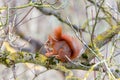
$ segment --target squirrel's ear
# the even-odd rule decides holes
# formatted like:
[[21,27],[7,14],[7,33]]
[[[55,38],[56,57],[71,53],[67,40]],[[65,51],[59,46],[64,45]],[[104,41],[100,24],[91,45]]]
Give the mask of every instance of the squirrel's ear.
[[55,38],[50,35],[48,36],[48,40],[53,42],[57,41]]
[[50,40],[55,40],[54,37],[55,36],[49,35],[48,38]]
[[49,35],[48,38],[50,41],[52,39],[51,35]]

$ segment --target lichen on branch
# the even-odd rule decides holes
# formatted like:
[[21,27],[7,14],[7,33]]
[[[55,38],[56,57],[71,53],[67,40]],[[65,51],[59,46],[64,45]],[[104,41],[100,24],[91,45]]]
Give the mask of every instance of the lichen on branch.
[[[110,41],[111,41],[111,40],[115,35],[119,33],[120,29],[119,24],[118,26],[114,26],[111,28],[100,34],[94,39],[93,38],[93,42],[96,46],[96,47],[100,49],[100,48]],[[87,48],[83,54],[79,59],[84,61],[82,62],[90,62],[93,58],[97,57],[91,52],[91,50]],[[93,50],[95,50],[95,48],[91,46],[93,44],[91,43],[90,42],[88,46]],[[87,57],[84,57],[85,56]]]

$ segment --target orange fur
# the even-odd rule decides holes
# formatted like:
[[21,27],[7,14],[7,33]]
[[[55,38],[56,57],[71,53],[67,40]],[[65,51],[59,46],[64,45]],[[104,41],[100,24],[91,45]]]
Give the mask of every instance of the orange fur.
[[[66,56],[70,59],[72,60],[76,58],[77,58],[80,53],[82,46],[81,46],[79,41],[77,39],[70,36],[66,34],[63,34],[62,31],[62,27],[57,27],[54,31],[54,36],[49,36],[48,41],[46,43],[47,48],[48,46],[48,50],[46,54],[44,54],[48,57],[52,56],[56,56],[56,58],[57,58],[64,62],[67,61],[69,60],[67,59]],[[50,50],[51,49],[53,50]]]
[[61,39],[62,31],[62,27],[57,27],[56,29],[55,27],[54,34],[55,39],[60,40]]

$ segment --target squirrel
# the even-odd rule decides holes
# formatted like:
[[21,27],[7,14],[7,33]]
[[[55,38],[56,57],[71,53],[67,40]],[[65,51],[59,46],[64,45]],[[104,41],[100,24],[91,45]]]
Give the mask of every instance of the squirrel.
[[72,60],[76,59],[79,55],[82,48],[82,47],[79,40],[77,38],[73,38],[73,37],[66,34],[63,34],[62,31],[62,27],[60,26],[56,28],[55,27],[53,34],[53,36],[51,35],[48,36],[48,39],[45,45],[46,45],[46,50],[48,51],[44,54],[48,57],[55,56],[55,57],[63,62],[66,62],[70,60],[68,59]]

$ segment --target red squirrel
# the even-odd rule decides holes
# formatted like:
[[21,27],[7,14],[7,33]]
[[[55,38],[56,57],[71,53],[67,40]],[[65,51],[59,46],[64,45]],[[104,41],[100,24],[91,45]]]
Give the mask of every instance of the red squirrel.
[[73,38],[73,37],[66,34],[63,34],[62,31],[62,27],[58,27],[54,29],[54,34],[53,32],[54,35],[53,36],[51,35],[48,36],[48,41],[46,43],[47,54],[46,52],[45,54],[47,57],[54,56],[58,59],[62,61],[63,62],[67,62],[69,59],[72,60],[78,57],[78,55],[79,55],[82,48],[82,47],[79,40],[77,38]]

